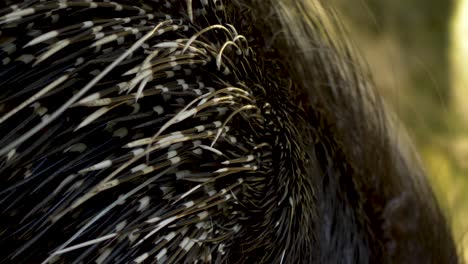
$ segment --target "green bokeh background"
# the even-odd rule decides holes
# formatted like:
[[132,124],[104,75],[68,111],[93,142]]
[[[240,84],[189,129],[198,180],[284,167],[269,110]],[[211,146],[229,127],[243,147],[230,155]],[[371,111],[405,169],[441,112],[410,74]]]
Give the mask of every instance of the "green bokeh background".
[[452,102],[453,82],[451,78],[451,70],[450,55],[452,51],[451,34],[452,20],[458,0],[332,0],[344,20],[344,24],[352,39],[353,44],[367,62],[378,88],[391,104],[393,109],[403,122],[416,144],[423,159],[438,199],[445,210],[453,229],[461,254],[468,264],[468,126],[463,123]]

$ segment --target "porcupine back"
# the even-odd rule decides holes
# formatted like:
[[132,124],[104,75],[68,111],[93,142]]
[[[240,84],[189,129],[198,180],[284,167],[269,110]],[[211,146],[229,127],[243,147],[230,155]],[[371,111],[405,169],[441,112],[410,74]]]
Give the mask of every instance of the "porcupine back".
[[220,1],[214,0],[162,1],[95,1],[91,0],[59,1],[30,0],[11,3],[0,12],[1,41],[0,94],[0,245],[3,262],[117,263],[142,262],[172,263],[193,262],[236,263],[314,263],[419,262],[452,263],[456,261],[456,253],[447,227],[418,164],[395,134],[381,100],[372,88],[372,84],[357,66],[335,16],[322,1]]

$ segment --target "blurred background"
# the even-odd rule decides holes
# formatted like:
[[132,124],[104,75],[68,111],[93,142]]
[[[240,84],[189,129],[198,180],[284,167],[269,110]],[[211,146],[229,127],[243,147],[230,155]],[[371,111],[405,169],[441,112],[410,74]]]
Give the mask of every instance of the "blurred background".
[[464,259],[468,264],[468,0],[332,0],[344,20],[343,22],[355,47],[367,62],[375,82],[394,110],[406,126],[423,159],[440,204],[445,210],[453,229],[454,235],[461,251],[464,251]]

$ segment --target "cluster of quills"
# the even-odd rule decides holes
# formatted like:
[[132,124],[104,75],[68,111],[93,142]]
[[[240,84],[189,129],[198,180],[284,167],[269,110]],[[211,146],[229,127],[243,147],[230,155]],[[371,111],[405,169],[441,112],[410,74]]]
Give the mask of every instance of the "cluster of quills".
[[[227,261],[231,252],[248,252],[254,239],[286,241],[296,202],[289,192],[295,178],[279,179],[271,175],[301,174],[293,163],[290,171],[275,172],[283,160],[307,160],[290,135],[296,135],[295,127],[283,124],[293,106],[272,107],[269,98],[287,94],[287,82],[276,84],[269,81],[270,76],[264,76],[254,48],[249,44],[256,39],[244,35],[229,23],[230,15],[220,0],[169,1],[25,0],[0,10],[0,210],[1,260],[6,263],[144,263],[215,263]],[[287,256],[286,246],[281,246],[278,252],[263,252],[265,260]],[[260,245],[266,250],[279,245]],[[239,254],[244,261],[248,263],[248,255]]]

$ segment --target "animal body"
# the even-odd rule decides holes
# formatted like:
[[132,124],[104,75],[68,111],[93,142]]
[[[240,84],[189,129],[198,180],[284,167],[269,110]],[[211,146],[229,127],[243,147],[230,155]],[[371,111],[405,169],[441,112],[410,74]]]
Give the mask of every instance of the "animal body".
[[231,0],[152,0],[73,0],[6,1],[0,13],[0,252],[2,263],[392,263],[456,263],[457,255],[450,231],[427,183],[418,160],[393,125],[393,121],[367,75],[362,71],[335,14],[324,0]]

